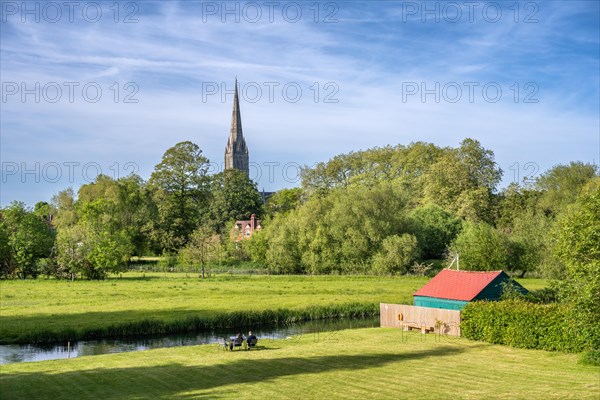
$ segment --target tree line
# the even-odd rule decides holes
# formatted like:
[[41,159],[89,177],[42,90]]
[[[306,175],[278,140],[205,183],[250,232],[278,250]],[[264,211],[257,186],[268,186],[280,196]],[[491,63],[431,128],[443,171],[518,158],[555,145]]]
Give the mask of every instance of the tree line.
[[[31,210],[16,202],[2,210],[0,221],[0,274],[4,278],[46,275],[97,279],[124,269],[132,255],[163,255],[174,262],[201,267],[217,259],[221,261],[251,260],[275,273],[329,274],[362,273],[388,274],[427,273],[432,264],[448,263],[458,255],[460,269],[512,271],[522,276],[527,273],[558,278],[564,277],[569,267],[561,257],[560,238],[567,234],[561,221],[577,209],[577,200],[598,190],[600,177],[596,166],[579,162],[556,166],[540,175],[534,182],[514,183],[498,191],[503,172],[494,161],[494,153],[473,139],[465,139],[457,148],[442,147],[422,142],[379,148],[339,155],[326,162],[303,168],[301,187],[280,190],[264,204],[256,185],[242,172],[230,170],[214,175],[208,175],[209,162],[198,146],[190,142],[179,143],[167,150],[147,181],[133,175],[116,180],[102,175],[77,190],[67,189],[56,194],[50,202],[40,202]],[[263,219],[261,231],[238,243],[232,239],[231,230],[235,220],[248,219],[252,213]]]
[[39,202],[29,211],[22,202],[14,202],[0,212],[0,277],[36,277],[41,274],[63,278],[84,277],[90,279],[100,279],[111,273],[123,271],[132,256],[155,255],[176,256],[180,253],[183,260],[191,254],[194,263],[198,258],[192,248],[200,243],[213,243],[215,238],[225,237],[231,222],[253,213],[262,214],[263,202],[255,184],[242,172],[231,170],[212,175],[208,174],[209,161],[195,143],[181,142],[166,151],[147,182],[135,174],[115,180],[100,174],[93,183],[82,185],[76,193],[70,187],[53,196],[51,202]]
[[265,229],[245,244],[254,259],[279,273],[365,273],[388,274],[423,273],[436,260],[443,260],[446,266],[456,257],[462,270],[507,270],[524,277],[526,273],[553,278],[565,277],[566,266],[559,256],[558,241],[565,232],[559,221],[575,207],[578,198],[598,190],[600,179],[595,165],[578,162],[556,166],[540,175],[534,182],[513,183],[501,190],[497,189],[503,173],[494,160],[494,154],[474,139],[466,139],[456,148],[442,148],[430,143],[417,142],[407,146],[397,145],[340,155],[302,171],[302,188],[280,191],[266,207],[271,210],[270,220]]

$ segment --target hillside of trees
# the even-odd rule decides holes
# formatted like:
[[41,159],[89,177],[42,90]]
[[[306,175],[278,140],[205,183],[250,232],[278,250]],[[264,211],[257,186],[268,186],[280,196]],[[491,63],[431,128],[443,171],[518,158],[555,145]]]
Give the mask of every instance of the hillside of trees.
[[[249,260],[273,273],[310,274],[425,274],[435,265],[444,265],[459,255],[460,269],[483,270],[504,270],[520,276],[527,274],[560,279],[587,267],[584,255],[569,255],[574,251],[569,241],[584,241],[573,219],[597,219],[600,185],[599,171],[595,165],[578,162],[556,166],[541,174],[535,181],[498,188],[503,172],[495,162],[493,152],[472,139],[466,139],[455,149],[422,142],[379,148],[339,155],[326,162],[303,168],[301,187],[280,190],[264,204],[254,182],[241,172],[231,171],[208,175],[208,160],[197,145],[190,142],[179,143],[167,150],[147,181],[135,175],[116,180],[102,175],[75,191],[69,188],[58,193],[48,202],[39,201],[32,210],[17,201],[0,211],[0,278],[47,276],[96,279],[124,270],[132,256],[162,255],[171,262],[198,268],[208,263],[234,263]],[[237,243],[232,240],[231,229],[235,220],[248,219],[252,213],[261,218],[263,229],[247,240]],[[587,228],[592,237],[600,236],[598,224]]]

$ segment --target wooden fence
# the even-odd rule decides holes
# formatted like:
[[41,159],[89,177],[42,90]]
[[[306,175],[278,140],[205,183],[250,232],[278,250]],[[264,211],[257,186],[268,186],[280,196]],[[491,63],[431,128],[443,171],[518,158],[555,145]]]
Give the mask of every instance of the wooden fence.
[[461,312],[457,310],[451,310],[417,306],[380,303],[380,323],[381,327],[393,327],[402,328],[406,330],[413,329],[420,329],[423,333],[428,332],[433,332],[447,335],[460,336],[460,330]]

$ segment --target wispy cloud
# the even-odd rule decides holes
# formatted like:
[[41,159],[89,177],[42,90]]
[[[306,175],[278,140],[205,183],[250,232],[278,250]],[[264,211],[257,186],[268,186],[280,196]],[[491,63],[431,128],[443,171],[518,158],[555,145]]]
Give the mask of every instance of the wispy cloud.
[[[494,151],[505,171],[515,162],[533,161],[543,168],[576,159],[598,162],[598,88],[598,19],[598,5],[593,2],[543,2],[536,13],[537,23],[523,24],[523,8],[517,24],[509,9],[500,21],[424,22],[392,2],[376,2],[367,9],[358,2],[339,3],[336,23],[315,22],[306,4],[306,17],[294,24],[280,18],[252,23],[222,23],[218,16],[206,19],[199,2],[139,2],[138,24],[114,23],[109,17],[99,22],[22,23],[19,17],[2,22],[1,61],[2,81],[29,85],[57,82],[63,88],[63,98],[55,103],[14,94],[1,104],[1,162],[31,165],[36,162],[95,162],[107,169],[116,163],[134,162],[145,179],[166,149],[182,139],[197,142],[210,159],[220,163],[229,125],[232,97],[201,93],[207,81],[232,90],[235,75],[250,94],[257,84],[264,95],[257,103],[245,98],[242,102],[242,116],[252,161],[262,164],[268,162],[312,164],[341,152],[419,140],[431,141],[441,145],[456,145],[465,136],[475,137]],[[34,182],[29,174],[24,184],[18,173],[2,182],[1,206],[17,198],[32,204],[73,183],[75,187],[83,181]],[[96,83],[103,91],[99,102],[86,101],[80,89],[87,83]],[[488,83],[496,83],[503,91],[498,103],[488,102],[480,90]],[[422,96],[422,90],[451,90],[454,82],[464,91],[456,104],[447,100],[452,92]],[[287,101],[281,89],[291,82],[303,89],[298,103]],[[264,175],[258,185],[270,190],[295,184],[279,177],[271,182]],[[68,101],[64,82],[79,82],[73,103]],[[465,82],[476,82],[475,100],[470,103]],[[525,84],[536,83],[535,103],[523,103],[534,90]],[[407,83],[416,83],[420,92],[407,96]],[[277,82],[270,103],[268,82]],[[129,94],[137,103],[124,102]]]

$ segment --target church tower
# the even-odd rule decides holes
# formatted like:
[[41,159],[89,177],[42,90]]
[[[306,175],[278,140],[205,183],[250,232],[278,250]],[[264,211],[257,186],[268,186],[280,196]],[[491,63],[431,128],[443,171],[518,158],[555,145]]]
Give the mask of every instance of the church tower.
[[243,136],[238,94],[237,77],[235,83],[235,89],[234,100],[230,133],[225,150],[224,161],[225,163],[224,170],[233,169],[244,171],[248,176],[249,172],[249,158],[247,145]]

